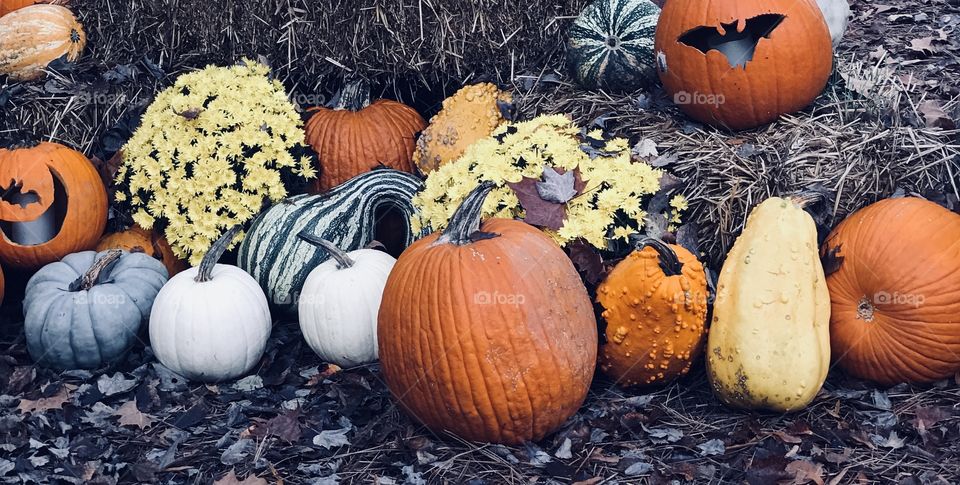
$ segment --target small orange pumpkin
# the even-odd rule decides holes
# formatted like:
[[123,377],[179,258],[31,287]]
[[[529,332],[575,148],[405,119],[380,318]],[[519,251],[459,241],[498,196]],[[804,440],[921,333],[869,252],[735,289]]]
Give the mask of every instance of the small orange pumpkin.
[[83,154],[59,144],[45,142],[34,145],[0,149],[0,190],[4,196],[0,200],[0,259],[7,265],[24,269],[35,269],[59,259],[68,254],[93,248],[101,236],[105,227],[108,207],[106,191],[97,170]]
[[0,18],[0,74],[8,75],[12,80],[19,81],[33,80],[42,77],[47,64],[64,56],[68,62],[77,61],[86,43],[86,37],[82,26],[68,9],[62,6],[37,4],[18,9]]
[[382,166],[412,173],[415,138],[426,126],[425,120],[412,108],[396,101],[381,99],[370,104],[369,88],[364,81],[349,82],[343,88],[333,109],[320,107],[310,108],[313,114],[306,124],[306,140],[319,155],[319,177],[313,182],[312,193],[324,192],[358,175]]
[[598,289],[597,301],[603,309],[602,316],[606,323],[606,342],[600,349],[600,369],[622,386],[650,385],[664,383],[686,374],[694,361],[702,352],[705,338],[708,292],[704,268],[694,255],[681,246],[666,244],[658,240],[649,238],[642,241],[640,249],[633,252],[616,265]]
[[442,234],[433,234],[411,245],[399,258],[388,278],[378,316],[379,353],[386,382],[394,397],[411,414],[435,432],[449,432],[468,440],[515,444],[542,438],[563,424],[583,404],[596,366],[597,328],[590,298],[573,264],[558,245],[543,232],[518,220],[492,219],[480,224],[481,206],[493,185],[485,182],[465,199]]
[[836,227],[826,240],[823,251],[837,269],[826,277],[832,306],[830,332],[832,351],[838,364],[851,375],[888,385],[904,382],[928,382],[952,376],[960,370],[960,216],[932,202],[917,198],[907,197],[880,201],[854,213]]
[[162,262],[168,271],[168,276],[171,277],[188,268],[189,264],[175,256],[172,249],[164,237],[153,230],[148,231],[135,224],[126,230],[105,235],[96,246],[95,251],[100,252],[112,249],[120,249],[132,252],[140,251]]
[[658,73],[665,89],[683,112],[699,121],[736,130],[756,127],[775,120],[781,115],[799,110],[810,104],[824,88],[832,70],[832,46],[830,33],[818,5],[812,0],[741,0],[733,1],[690,0],[666,2],[660,15],[655,36],[655,51]]

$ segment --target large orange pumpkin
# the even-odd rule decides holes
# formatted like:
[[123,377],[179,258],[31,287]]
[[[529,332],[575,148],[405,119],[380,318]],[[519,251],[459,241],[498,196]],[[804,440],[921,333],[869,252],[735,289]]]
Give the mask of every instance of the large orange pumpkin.
[[32,80],[43,76],[44,70],[50,62],[62,57],[71,62],[76,61],[86,44],[86,37],[82,26],[68,9],[62,6],[37,4],[24,7],[0,17],[0,74],[8,75],[12,80],[19,81]]
[[188,268],[189,264],[177,257],[164,237],[153,230],[147,230],[135,225],[126,230],[105,235],[96,246],[95,251],[100,252],[112,249],[120,249],[132,252],[137,251],[142,252],[162,262],[167,269],[169,278]]
[[64,5],[68,4],[68,0],[0,0],[0,17],[15,10],[28,6],[36,4],[43,4]]
[[597,299],[602,309],[602,316],[606,324],[606,342],[600,349],[600,369],[622,386],[650,385],[667,382],[687,373],[693,362],[702,352],[705,338],[708,292],[704,268],[694,255],[681,246],[669,245],[655,239],[646,239],[642,248],[633,252],[616,265],[598,289]]
[[483,184],[466,198],[443,233],[431,235],[411,245],[400,257],[388,278],[379,312],[378,340],[383,372],[392,394],[408,412],[437,433],[448,432],[469,440],[513,444],[540,439],[564,423],[584,402],[596,365],[597,337],[596,321],[587,291],[569,259],[555,242],[538,229],[516,220],[492,219],[480,224],[480,208],[493,185]]
[[797,111],[810,104],[824,88],[832,68],[832,47],[830,33],[819,8],[813,0],[739,0],[735,1],[690,0],[667,2],[661,12],[655,36],[655,52],[659,76],[667,92],[687,115],[702,122],[737,130],[756,127],[775,120],[782,114]]
[[823,251],[838,269],[826,276],[832,307],[830,332],[832,352],[840,366],[852,375],[888,385],[903,382],[927,382],[951,376],[960,370],[960,216],[934,203],[922,199],[909,197],[880,201],[854,213],[835,228],[824,244]]
[[[102,234],[106,223],[108,205],[106,191],[97,170],[83,154],[59,144],[46,142],[33,145],[0,150],[0,190],[3,194],[0,204],[0,260],[10,266],[27,269],[35,269],[71,253],[93,248]],[[25,238],[40,237],[30,244],[18,239],[17,234],[23,234]]]
[[426,127],[426,121],[412,108],[396,101],[381,99],[370,104],[368,87],[364,81],[347,83],[341,92],[334,108],[312,107],[313,114],[306,124],[306,140],[319,155],[319,175],[312,188],[313,193],[324,192],[360,174],[381,166],[408,172],[413,172],[413,156],[417,134]]

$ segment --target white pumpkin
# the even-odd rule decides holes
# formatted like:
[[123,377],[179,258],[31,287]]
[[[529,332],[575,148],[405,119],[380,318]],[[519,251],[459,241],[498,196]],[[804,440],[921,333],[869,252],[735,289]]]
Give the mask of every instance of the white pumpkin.
[[247,373],[261,358],[271,331],[272,321],[267,300],[260,286],[249,274],[234,266],[216,263],[239,230],[236,226],[212,245],[199,266],[188,269],[171,278],[158,294],[151,312],[149,330],[151,346],[159,361],[173,371],[189,379],[204,382],[216,382],[234,379]]
[[830,33],[833,46],[836,47],[840,42],[844,34],[848,24],[848,20],[851,12],[848,0],[817,0],[817,4],[822,12]]
[[301,330],[309,346],[323,359],[343,367],[350,367],[376,361],[378,356],[377,330],[378,312],[387,278],[397,260],[383,252],[371,249],[362,249],[345,253],[331,243],[304,232],[300,237],[323,248],[331,257],[310,272],[304,284],[298,305]]

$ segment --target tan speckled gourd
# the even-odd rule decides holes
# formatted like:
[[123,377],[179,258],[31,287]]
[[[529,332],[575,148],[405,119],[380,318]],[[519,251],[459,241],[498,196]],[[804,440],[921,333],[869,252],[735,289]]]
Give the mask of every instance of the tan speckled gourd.
[[813,218],[802,209],[809,200],[801,197],[790,199],[774,197],[763,202],[753,210],[742,233],[727,256],[719,278],[713,320],[708,338],[707,355],[708,374],[715,392],[725,404],[748,409],[764,409],[784,412],[802,409],[814,399],[826,378],[830,361],[830,339],[829,335],[830,301],[818,252],[817,232]]
[[708,293],[704,268],[694,255],[681,246],[669,245],[655,239],[646,239],[641,248],[631,253],[612,270],[599,288],[597,300],[603,309],[602,316],[606,324],[606,343],[600,347],[600,369],[622,386],[652,385],[666,382],[686,374],[702,352],[704,343]]
[[492,83],[481,83],[464,87],[452,96],[444,100],[442,110],[430,120],[429,126],[420,134],[414,156],[414,162],[422,173],[427,174],[441,165],[457,159],[461,156],[469,145],[488,136],[505,120],[498,105],[498,101],[508,103],[512,102],[512,94],[500,90]]

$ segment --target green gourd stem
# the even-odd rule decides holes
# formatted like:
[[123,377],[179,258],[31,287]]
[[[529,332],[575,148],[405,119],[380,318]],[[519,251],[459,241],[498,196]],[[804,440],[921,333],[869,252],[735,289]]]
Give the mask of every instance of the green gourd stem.
[[242,226],[236,225],[230,229],[215,242],[212,245],[203,258],[199,266],[197,276],[193,279],[200,284],[212,280],[212,271],[226,250],[240,230]]
[[93,263],[89,269],[69,286],[69,291],[87,291],[96,285],[101,275],[116,261],[122,256],[122,250],[116,249],[108,250],[105,255]]
[[482,209],[485,199],[495,186],[492,182],[487,181],[482,183],[470,192],[454,213],[442,235],[438,238],[437,243],[451,243],[457,245],[464,245],[473,242],[472,236],[479,231]]
[[356,263],[347,254],[331,242],[306,231],[302,231],[298,235],[299,238],[309,243],[323,248],[337,263],[337,269],[343,269],[352,267]]
[[350,80],[345,82],[335,101],[334,110],[343,110],[358,111],[370,105],[371,104],[369,83],[363,79]]
[[675,251],[662,241],[658,239],[650,237],[646,237],[637,243],[637,248],[641,250],[646,247],[652,247],[658,253],[659,257],[660,266],[666,276],[678,276],[682,274],[683,265],[680,261]]

